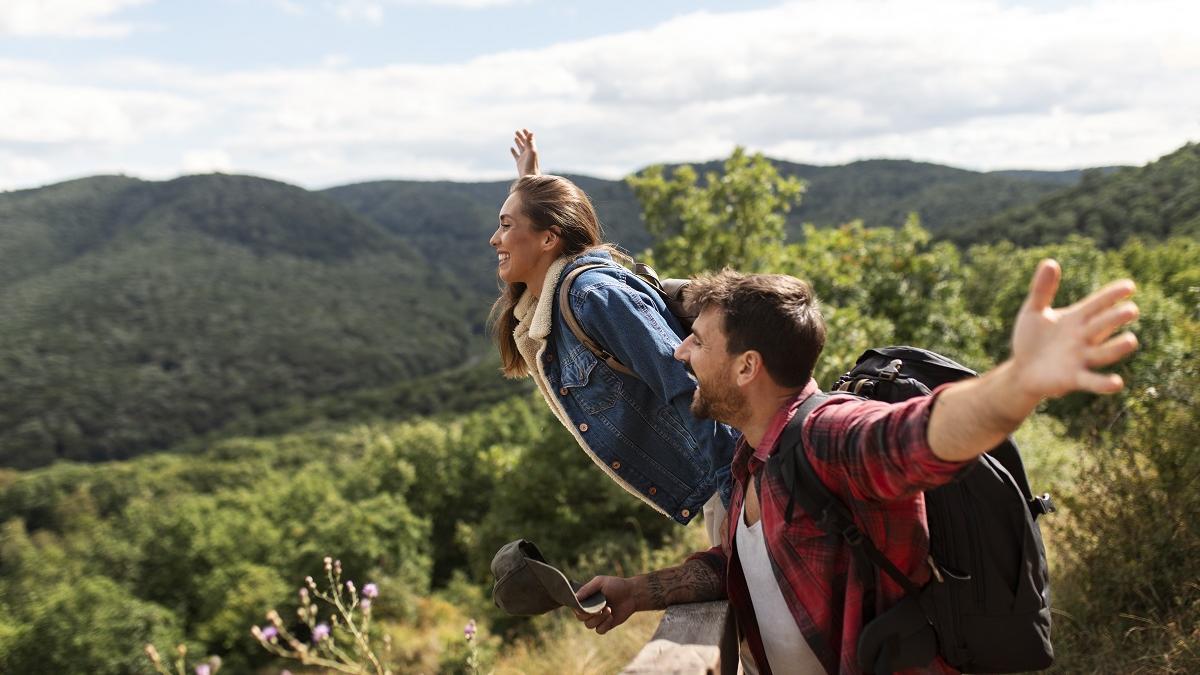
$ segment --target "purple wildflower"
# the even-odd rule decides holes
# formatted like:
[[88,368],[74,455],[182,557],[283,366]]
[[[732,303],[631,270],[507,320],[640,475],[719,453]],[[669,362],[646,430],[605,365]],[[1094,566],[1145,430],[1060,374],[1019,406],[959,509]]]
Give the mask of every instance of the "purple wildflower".
[[207,664],[200,664],[195,666],[195,671],[196,675],[211,675],[211,667]]
[[363,597],[372,599],[377,597],[379,593],[377,585],[373,583],[368,583],[363,587],[362,592]]
[[365,612],[370,611],[372,603],[370,599],[363,599],[360,603],[360,608]]
[[355,592],[355,586],[352,580],[346,580],[345,585],[347,592],[354,594]]
[[466,640],[471,641],[477,632],[476,623],[473,619],[469,620],[464,629],[464,633]]
[[278,636],[278,630],[273,626],[267,626],[261,630],[262,640],[272,640]]
[[320,642],[329,636],[330,629],[327,623],[320,623],[315,626],[312,631],[312,638],[313,642]]

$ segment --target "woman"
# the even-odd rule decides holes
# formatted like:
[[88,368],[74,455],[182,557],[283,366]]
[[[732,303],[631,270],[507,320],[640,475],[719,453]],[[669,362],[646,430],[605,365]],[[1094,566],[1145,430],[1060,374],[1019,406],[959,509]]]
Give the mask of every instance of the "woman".
[[[511,150],[520,174],[501,209],[499,226],[489,241],[498,254],[498,274],[504,290],[491,311],[491,325],[502,359],[502,370],[507,377],[532,376],[551,410],[595,463],[627,491],[681,524],[687,524],[710,502],[706,525],[711,535],[722,519],[729,494],[729,467],[737,434],[725,425],[696,418],[689,412],[696,384],[673,354],[685,332],[654,290],[615,260],[628,259],[602,240],[601,228],[588,195],[566,178],[540,174],[533,133],[521,129]],[[560,281],[576,266],[598,263],[603,266],[580,273],[569,291],[570,306],[584,332],[637,374],[620,373],[591,353],[568,328],[557,307]]]

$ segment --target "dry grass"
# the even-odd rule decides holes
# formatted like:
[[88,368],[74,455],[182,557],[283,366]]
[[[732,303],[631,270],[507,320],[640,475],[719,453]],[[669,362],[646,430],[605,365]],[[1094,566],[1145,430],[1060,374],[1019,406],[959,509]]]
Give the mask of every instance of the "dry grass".
[[627,665],[650,639],[662,616],[662,612],[649,612],[636,614],[620,627],[602,636],[588,629],[580,622],[562,612],[562,616],[538,641],[519,641],[498,658],[494,666],[494,675],[611,675]]

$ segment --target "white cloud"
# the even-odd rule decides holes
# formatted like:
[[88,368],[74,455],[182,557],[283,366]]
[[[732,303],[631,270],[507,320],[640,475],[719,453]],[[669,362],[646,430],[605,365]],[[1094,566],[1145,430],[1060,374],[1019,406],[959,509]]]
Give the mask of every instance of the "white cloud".
[[132,24],[111,20],[112,16],[130,7],[148,3],[153,0],[4,0],[0,5],[0,35],[22,36],[91,37],[119,37],[129,34],[134,28]]
[[522,4],[530,0],[326,0],[325,4],[339,19],[349,22],[360,22],[376,25],[383,23],[387,7],[410,7],[417,6],[438,7],[469,10],[477,10]]
[[154,91],[107,89],[93,86],[46,83],[7,79],[0,76],[0,89],[8,100],[0,109],[0,145],[7,144],[59,145],[68,144],[134,145],[148,141],[159,135],[174,135],[186,133],[202,118],[202,102],[175,95]]
[[221,172],[230,174],[233,170],[234,164],[228,152],[220,149],[202,149],[188,151],[183,155],[182,166],[184,173],[191,174]]
[[[836,163],[877,156],[906,157],[975,168],[1054,168],[1146,162],[1200,136],[1200,54],[1192,29],[1200,23],[1200,6],[1188,0],[1152,0],[1138,4],[1107,0],[1052,11],[1007,7],[985,0],[914,0],[910,2],[810,0],[764,10],[683,16],[651,28],[547,47],[498,53],[455,64],[361,67],[333,58],[318,66],[213,74],[148,63],[106,63],[70,71],[0,61],[0,90],[17,105],[0,106],[0,150],[59,166],[63,175],[114,169],[161,176],[189,170],[196,161],[209,169],[232,166],[314,187],[379,177],[506,178],[512,171],[506,149],[511,129],[526,125],[538,132],[547,168],[614,177],[652,162],[702,160],[725,155],[737,142],[795,162]],[[102,145],[105,153],[88,164],[77,148]]]

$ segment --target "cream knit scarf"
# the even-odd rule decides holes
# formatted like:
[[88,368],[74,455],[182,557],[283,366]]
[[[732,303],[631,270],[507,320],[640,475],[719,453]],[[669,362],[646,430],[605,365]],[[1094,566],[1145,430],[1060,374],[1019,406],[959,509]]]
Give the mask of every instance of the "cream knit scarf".
[[540,293],[535,297],[528,286],[514,308],[514,315],[518,322],[513,334],[516,345],[526,364],[529,371],[538,382],[539,388],[546,389],[545,378],[539,366],[541,353],[546,348],[547,340],[552,328],[553,304],[556,300],[555,293],[559,280],[567,262],[567,257],[561,257],[548,268]]

